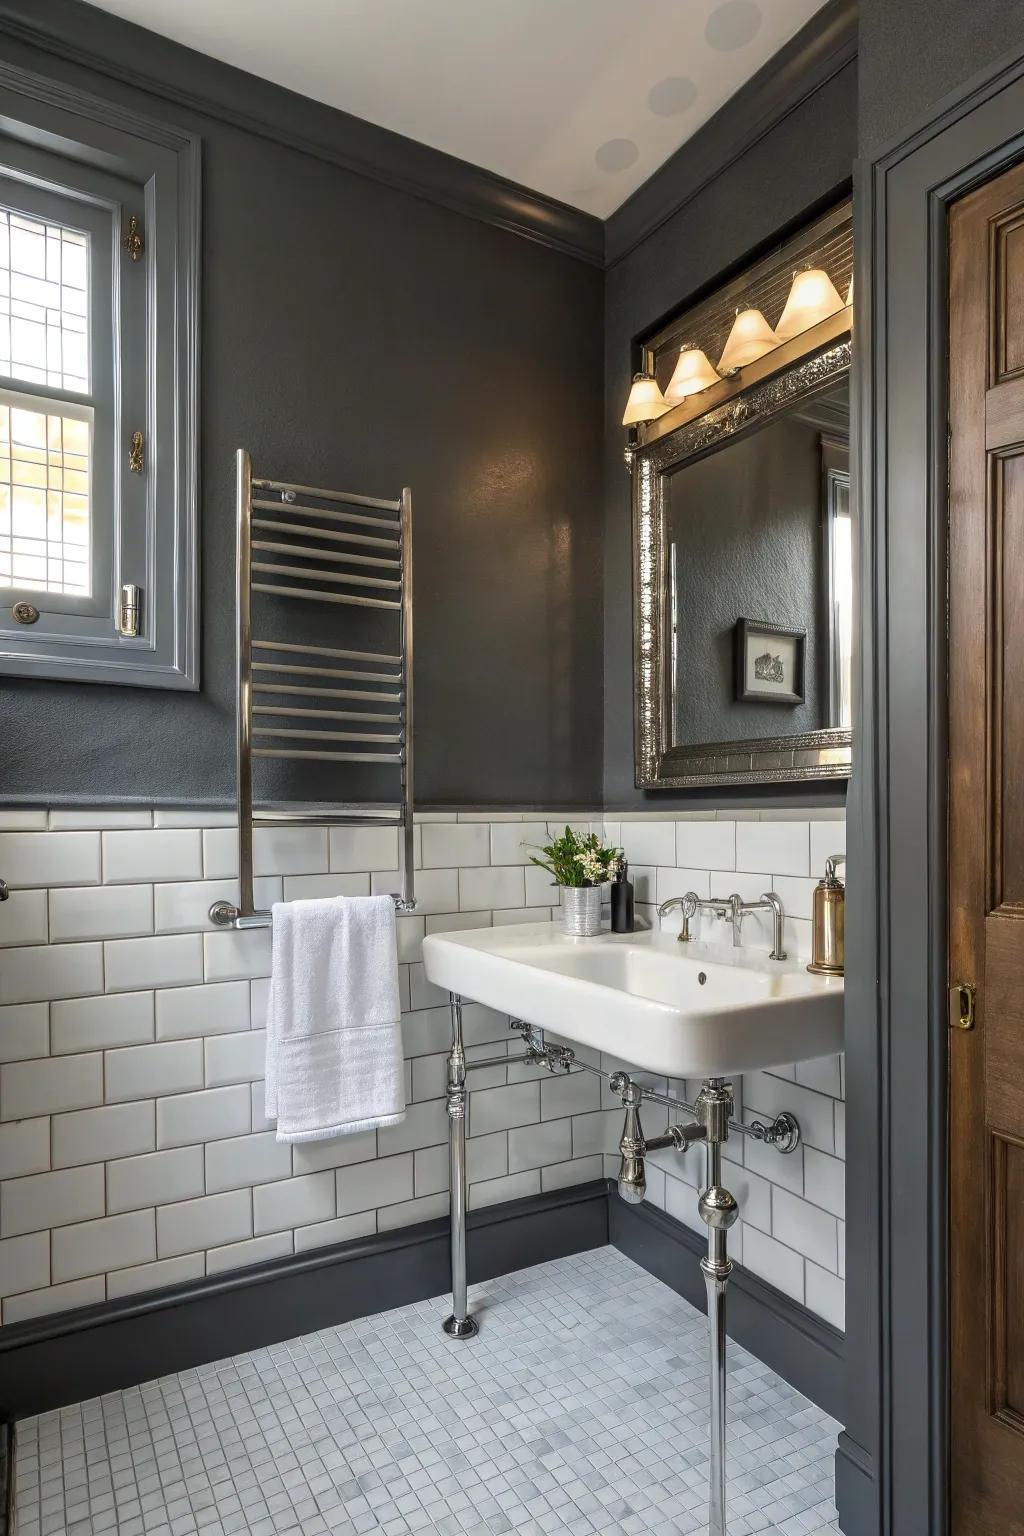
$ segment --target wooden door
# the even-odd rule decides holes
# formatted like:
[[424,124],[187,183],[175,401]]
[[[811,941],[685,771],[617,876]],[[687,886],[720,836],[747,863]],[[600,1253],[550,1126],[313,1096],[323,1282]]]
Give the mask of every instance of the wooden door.
[[976,985],[974,1028],[955,1027],[960,1008],[953,999],[949,1033],[951,1313],[951,1536],[1024,1536],[1024,164],[991,181],[953,207],[950,223],[950,427],[949,588],[950,822],[949,981]]

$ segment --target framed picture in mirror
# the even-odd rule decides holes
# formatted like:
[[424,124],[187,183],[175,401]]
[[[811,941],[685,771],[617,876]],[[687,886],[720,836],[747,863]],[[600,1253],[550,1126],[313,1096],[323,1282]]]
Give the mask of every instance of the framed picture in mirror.
[[804,663],[806,632],[803,628],[791,628],[741,617],[736,622],[736,699],[741,702],[762,702],[780,705],[799,705],[805,701]]

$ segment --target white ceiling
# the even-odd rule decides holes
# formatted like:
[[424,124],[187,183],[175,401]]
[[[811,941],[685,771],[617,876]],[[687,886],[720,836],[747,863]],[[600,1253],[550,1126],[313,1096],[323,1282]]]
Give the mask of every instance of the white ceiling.
[[462,158],[600,217],[608,216],[798,30],[825,0],[284,0],[92,0],[104,9],[240,68]]

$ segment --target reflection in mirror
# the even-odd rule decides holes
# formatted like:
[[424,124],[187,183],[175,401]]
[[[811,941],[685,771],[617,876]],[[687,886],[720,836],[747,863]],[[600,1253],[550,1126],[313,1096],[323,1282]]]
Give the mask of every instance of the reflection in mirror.
[[852,593],[852,546],[849,483],[849,390],[846,376],[823,392],[801,398],[762,426],[731,437],[702,457],[685,461],[665,478],[665,528],[670,626],[671,746],[683,748],[786,736],[851,725]]

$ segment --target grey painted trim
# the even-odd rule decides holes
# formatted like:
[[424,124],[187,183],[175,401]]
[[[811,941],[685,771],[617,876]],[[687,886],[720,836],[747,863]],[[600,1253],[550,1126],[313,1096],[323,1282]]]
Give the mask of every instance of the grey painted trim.
[[[860,370],[863,602],[862,740],[850,809],[851,880],[863,894],[847,924],[847,1066],[851,1129],[848,1164],[859,1169],[848,1211],[850,1388],[847,1429],[836,1463],[841,1527],[853,1536],[917,1536],[921,1530],[944,1532],[948,1522],[948,1172],[946,1136],[946,757],[945,592],[947,365],[945,229],[948,204],[1024,155],[1024,58],[973,81],[931,121],[859,175],[858,364]],[[898,358],[899,390],[887,388],[890,369]],[[900,571],[898,589],[890,592],[889,569]],[[926,1093],[904,1091],[909,1084],[926,1084]]]
[[248,74],[76,0],[4,0],[0,5],[0,33],[205,115],[311,155],[404,192],[529,239],[598,267],[604,264],[604,230],[599,219],[428,146]]
[[[144,231],[160,230],[143,257],[146,296],[145,403],[130,415],[146,431],[145,519],[118,519],[113,535],[112,627],[121,580],[133,580],[143,587],[143,629],[138,639],[123,639],[111,628],[76,639],[31,631],[0,638],[0,670],[9,675],[195,691],[199,687],[198,505],[201,219],[200,142],[195,135],[5,61],[0,61],[0,90],[16,99],[18,137],[28,144],[45,145],[139,184]],[[123,213],[115,209],[115,240]],[[119,437],[126,440],[127,413]],[[153,451],[159,434],[161,453]]]
[[605,226],[605,254],[607,266],[620,261],[777,126],[780,121],[840,71],[856,61],[858,0],[830,0],[805,26],[607,220]]
[[[846,1349],[844,1334],[737,1263],[730,1279],[727,1304],[728,1334],[833,1417],[842,1420],[844,1414]],[[617,1195],[614,1181],[609,1181],[609,1237],[612,1244],[698,1309],[706,1312],[706,1288],[699,1264],[707,1246],[698,1233],[651,1205],[627,1206]]]

